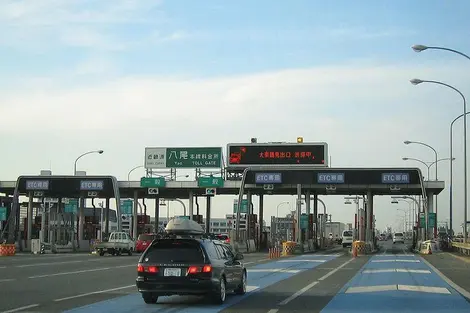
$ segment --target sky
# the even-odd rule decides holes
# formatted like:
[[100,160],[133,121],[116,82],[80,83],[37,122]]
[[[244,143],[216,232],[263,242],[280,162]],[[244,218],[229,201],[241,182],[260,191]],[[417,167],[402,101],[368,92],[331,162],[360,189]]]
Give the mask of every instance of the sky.
[[[0,146],[0,180],[15,180],[20,175],[37,174],[43,169],[51,169],[54,174],[72,174],[74,159],[88,150],[104,149],[103,155],[91,155],[79,160],[79,169],[95,175],[113,175],[124,181],[130,169],[143,164],[144,147],[225,146],[229,143],[247,142],[254,136],[261,142],[283,141],[294,142],[299,135],[307,142],[327,141],[333,167],[360,167],[421,166],[413,161],[402,161],[405,156],[432,162],[433,152],[419,145],[403,145],[404,140],[421,141],[433,146],[442,158],[449,157],[450,122],[463,111],[462,98],[452,90],[433,84],[410,85],[411,78],[443,81],[470,95],[469,75],[470,61],[449,52],[431,50],[416,54],[410,47],[414,44],[447,47],[470,53],[468,38],[470,1],[462,0],[383,1],[245,0],[231,1],[137,0],[0,0]],[[454,226],[463,223],[463,126],[461,121],[454,123]],[[407,203],[392,205],[389,197],[377,197],[374,203],[378,228],[397,227]],[[334,221],[353,222],[354,207],[344,205],[343,197],[323,197]],[[446,189],[438,198],[438,221],[448,220],[449,161],[439,162],[439,179],[446,181]],[[217,196],[213,204],[214,216],[221,217],[231,212],[233,197]],[[273,196],[265,199],[265,212],[274,216],[277,204],[283,201],[294,201],[292,197]],[[143,169],[132,172],[132,179],[137,180],[144,175]],[[182,214],[175,203],[174,214]]]

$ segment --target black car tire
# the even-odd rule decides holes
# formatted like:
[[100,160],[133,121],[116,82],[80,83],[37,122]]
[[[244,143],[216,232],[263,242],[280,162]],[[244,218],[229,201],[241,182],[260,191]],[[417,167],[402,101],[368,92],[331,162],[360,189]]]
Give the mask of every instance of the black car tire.
[[242,279],[240,284],[238,288],[234,290],[237,295],[244,295],[246,293],[247,281],[247,274],[245,270],[242,275]]
[[223,277],[220,279],[219,286],[213,296],[213,302],[216,304],[222,304],[225,302],[226,298],[226,282],[224,277]]
[[156,304],[158,300],[158,295],[156,295],[152,293],[149,293],[145,292],[147,293],[142,293],[142,297],[145,303],[148,304]]

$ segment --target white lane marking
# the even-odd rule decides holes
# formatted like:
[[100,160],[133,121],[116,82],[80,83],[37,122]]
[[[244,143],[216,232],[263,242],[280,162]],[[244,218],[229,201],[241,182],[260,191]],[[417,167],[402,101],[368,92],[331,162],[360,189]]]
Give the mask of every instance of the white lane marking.
[[349,287],[346,291],[345,293],[360,293],[373,292],[388,291],[392,291],[397,290],[397,285],[378,285],[376,286],[365,286]]
[[363,270],[362,273],[364,274],[381,273],[385,273],[396,272],[396,269],[370,269],[366,270]]
[[367,269],[362,271],[363,274],[385,273],[397,272],[398,273],[414,273],[427,274],[431,274],[431,271],[427,270],[422,270],[416,269],[418,270],[412,269]]
[[277,313],[279,310],[280,309],[271,309],[266,313]]
[[409,257],[414,258],[415,256],[411,254],[403,255],[386,254],[380,254],[382,255],[377,255],[374,257],[398,257],[399,255],[400,259],[402,257]]
[[365,293],[372,292],[395,291],[407,291],[416,292],[431,293],[448,294],[452,294],[447,288],[441,287],[424,286],[414,285],[377,285],[375,286],[363,286],[349,287],[345,293]]
[[69,272],[65,272],[50,274],[40,275],[27,277],[30,279],[40,278],[51,277],[66,275],[77,274],[84,273],[88,272],[101,271],[112,269],[111,267],[108,267],[104,268],[99,268],[86,270],[82,270]]
[[429,262],[426,259],[422,258],[423,262],[427,265],[439,276],[449,285],[463,296],[467,298],[468,299],[470,299],[470,292],[469,292],[458,285],[451,280],[435,267]]
[[320,283],[318,282],[320,281],[315,281],[311,283],[303,288],[299,290],[295,293],[289,297],[279,303],[279,305],[285,305],[287,304],[310,289],[314,286]]
[[411,269],[396,269],[397,272],[402,273],[410,273],[427,274],[431,274],[431,271],[427,270]]
[[55,302],[59,302],[67,300],[79,298],[97,294],[99,294],[116,291],[120,290],[127,289],[134,287],[135,289],[136,285],[134,284],[132,285],[131,285],[120,287],[102,290],[92,292],[81,294],[76,295],[62,298],[52,300]]
[[0,279],[0,283],[5,282],[15,281],[17,279]]
[[350,259],[336,268],[331,271],[327,273],[316,281],[314,281],[298,291],[279,303],[280,306],[288,304],[290,302],[303,294],[322,281],[332,275],[345,266],[354,260],[355,259]]
[[17,312],[25,310],[34,308],[39,306],[39,304],[33,304],[31,305],[20,307],[13,309],[1,312],[2,313],[10,313]]
[[393,262],[397,262],[414,263],[418,263],[422,261],[414,259],[413,260],[399,259],[394,259],[392,260],[372,260],[371,263],[380,263]]
[[122,265],[111,267],[114,268],[122,268],[131,267],[135,267],[137,270],[137,265],[135,264],[130,264],[126,265]]
[[286,269],[249,269],[249,268],[247,269],[248,273],[266,272],[270,272],[274,273],[276,272],[289,273],[297,273],[301,271],[302,270]]
[[246,288],[246,292],[248,293],[253,291],[259,289],[259,286],[252,286],[248,285]]
[[0,266],[0,269],[5,269],[7,267],[5,266]]
[[63,264],[81,263],[85,262],[81,260],[76,260],[78,261],[68,261],[58,262],[40,263],[29,264],[17,265],[13,267],[20,268],[30,267],[39,266],[45,266]]
[[282,263],[286,263],[303,262],[312,262],[323,263],[328,261],[326,260],[309,260],[301,259],[298,259],[294,260],[280,260],[276,262]]
[[417,292],[434,293],[447,294],[451,294],[451,293],[447,288],[441,287],[418,286],[411,285],[397,285],[397,289],[401,291],[412,291]]
[[317,280],[322,281],[332,275],[345,266],[354,260],[353,258],[349,260],[344,263],[335,269],[329,272]]

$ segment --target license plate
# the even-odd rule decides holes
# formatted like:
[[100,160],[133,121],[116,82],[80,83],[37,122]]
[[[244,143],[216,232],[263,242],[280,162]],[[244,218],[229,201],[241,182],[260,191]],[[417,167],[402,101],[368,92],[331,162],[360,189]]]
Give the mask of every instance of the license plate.
[[179,268],[165,268],[164,271],[164,276],[181,276],[181,269]]

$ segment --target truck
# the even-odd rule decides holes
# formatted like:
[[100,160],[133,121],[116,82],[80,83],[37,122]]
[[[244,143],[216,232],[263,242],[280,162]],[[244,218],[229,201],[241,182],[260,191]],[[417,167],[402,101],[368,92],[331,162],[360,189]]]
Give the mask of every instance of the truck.
[[123,253],[127,253],[130,257],[135,250],[135,241],[131,238],[129,234],[125,232],[112,232],[110,235],[108,240],[97,244],[95,247],[95,251],[101,256],[103,256],[107,253],[114,256],[120,255]]
[[341,222],[327,222],[325,225],[325,230],[326,236],[334,241],[339,244],[341,243],[342,235],[343,230],[345,230],[345,224]]

